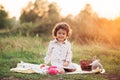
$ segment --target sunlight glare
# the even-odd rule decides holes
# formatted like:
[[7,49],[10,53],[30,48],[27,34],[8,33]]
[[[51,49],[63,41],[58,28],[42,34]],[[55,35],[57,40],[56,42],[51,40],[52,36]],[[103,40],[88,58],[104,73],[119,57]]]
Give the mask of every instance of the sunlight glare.
[[[69,14],[76,15],[79,13],[80,13],[80,11],[84,9],[85,5],[88,3],[90,4],[93,10],[93,11],[97,13],[99,17],[104,17],[109,19],[113,19],[119,16],[120,16],[120,0],[48,0],[49,2],[53,2],[53,1],[57,3],[58,7],[60,7],[61,10],[60,13],[62,16],[65,16]],[[10,17],[14,17],[14,16],[18,19],[20,15],[21,11],[21,9],[25,7],[29,1],[35,2],[34,1],[36,0],[0,0],[0,4],[2,4],[7,12],[9,12]]]
[[66,0],[49,0],[50,2],[55,1],[53,2],[57,2],[58,6],[61,7],[62,11],[61,9],[61,14],[65,16],[69,14],[76,15],[82,10],[83,10],[86,4],[89,3],[91,6],[93,10],[93,11],[97,13],[99,17],[104,17],[109,19],[113,19],[119,16],[120,16],[120,4],[119,6],[120,0],[68,0],[70,1]]
[[36,0],[0,0],[0,4],[2,4],[7,12],[9,13],[9,17],[16,17],[16,19],[18,19],[20,15],[21,11],[21,9],[25,7],[29,1],[33,1],[32,2]]

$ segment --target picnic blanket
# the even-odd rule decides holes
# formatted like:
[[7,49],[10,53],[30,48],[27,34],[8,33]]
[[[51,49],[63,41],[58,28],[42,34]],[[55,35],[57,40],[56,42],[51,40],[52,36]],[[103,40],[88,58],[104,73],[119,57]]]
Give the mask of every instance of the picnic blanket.
[[[21,61],[21,62],[16,64],[18,65],[14,68],[11,68],[10,71],[14,72],[27,73],[34,73],[47,74],[47,68],[50,66],[46,66],[42,68],[39,67],[43,64],[36,64],[28,63]],[[81,67],[79,66],[81,65],[75,64],[76,68],[76,71],[72,72],[67,72],[64,74],[88,74],[95,73],[99,72],[99,68],[98,70],[90,71],[82,71]],[[104,69],[99,73],[104,73],[105,71],[105,69]]]

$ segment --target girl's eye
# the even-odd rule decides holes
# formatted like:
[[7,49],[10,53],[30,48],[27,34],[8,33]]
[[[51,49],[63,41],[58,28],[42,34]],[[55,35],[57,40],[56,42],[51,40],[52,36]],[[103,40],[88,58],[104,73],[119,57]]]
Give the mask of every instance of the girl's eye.
[[65,33],[62,34],[65,35]]
[[60,34],[62,33],[57,33]]
[[65,33],[57,33],[60,34],[65,35]]

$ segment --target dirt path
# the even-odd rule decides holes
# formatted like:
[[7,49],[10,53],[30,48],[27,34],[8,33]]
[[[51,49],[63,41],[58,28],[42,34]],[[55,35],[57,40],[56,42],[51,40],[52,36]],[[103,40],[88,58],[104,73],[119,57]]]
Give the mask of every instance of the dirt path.
[[[120,80],[120,74],[115,74],[105,73],[107,74],[103,74],[100,76],[104,77],[109,80]],[[8,77],[0,78],[0,80],[22,80],[24,79],[18,78],[16,78],[12,76],[10,77]],[[26,79],[24,80],[28,80],[30,79]],[[52,79],[48,79],[46,80],[50,80]],[[58,80],[60,79],[55,79]],[[62,80],[64,80],[63,78]]]
[[102,75],[109,80],[120,80],[120,74],[115,74],[107,73]]

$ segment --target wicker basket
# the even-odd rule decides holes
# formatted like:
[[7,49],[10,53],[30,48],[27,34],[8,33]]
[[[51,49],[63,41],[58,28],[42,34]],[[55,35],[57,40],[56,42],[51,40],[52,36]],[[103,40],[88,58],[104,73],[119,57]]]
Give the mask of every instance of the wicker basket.
[[92,70],[92,66],[89,64],[92,63],[92,60],[82,60],[80,61],[80,65],[82,69],[82,70],[87,71],[91,71]]

